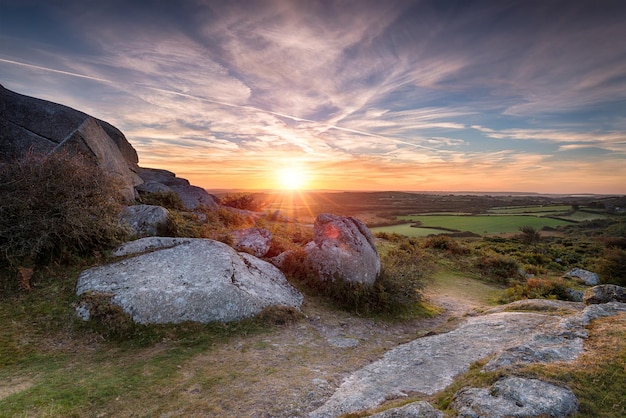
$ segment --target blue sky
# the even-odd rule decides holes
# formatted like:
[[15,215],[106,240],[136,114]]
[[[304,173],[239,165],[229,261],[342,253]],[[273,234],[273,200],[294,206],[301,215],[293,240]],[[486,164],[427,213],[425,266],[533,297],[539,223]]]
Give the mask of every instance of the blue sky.
[[290,183],[284,177],[298,178],[301,187],[349,190],[498,191],[561,193],[626,193],[626,1],[454,1],[450,0],[408,1],[264,1],[0,0],[0,83],[13,91],[69,105],[120,127],[139,154],[141,166],[169,169],[205,188],[276,188]]

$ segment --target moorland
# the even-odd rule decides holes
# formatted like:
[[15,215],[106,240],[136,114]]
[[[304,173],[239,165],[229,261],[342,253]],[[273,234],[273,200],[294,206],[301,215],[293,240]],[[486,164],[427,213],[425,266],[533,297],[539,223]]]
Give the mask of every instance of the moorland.
[[[384,305],[380,294],[334,297],[309,285],[304,272],[295,267],[285,272],[289,281],[306,295],[301,315],[283,315],[279,312],[234,323],[159,325],[136,325],[122,319],[102,316],[103,321],[82,322],[74,315],[76,277],[84,268],[106,262],[107,251],[56,261],[36,268],[27,288],[5,284],[14,273],[4,269],[0,311],[0,416],[243,416],[266,417],[304,416],[324,402],[351,372],[381,357],[387,350],[419,337],[452,329],[467,315],[476,315],[496,305],[526,298],[570,299],[572,290],[585,289],[577,280],[562,277],[573,266],[598,272],[602,282],[626,285],[626,197],[606,196],[468,195],[391,192],[328,192],[258,193],[245,201],[268,213],[279,211],[286,218],[266,217],[256,220],[223,212],[200,219],[176,215],[172,233],[226,240],[227,230],[256,226],[271,229],[277,250],[298,249],[312,236],[312,224],[317,214],[325,212],[361,218],[374,232],[386,277]],[[626,410],[623,364],[626,360],[626,318],[622,316],[592,323],[586,354],[573,365],[531,366],[517,373],[541,377],[572,388],[580,401],[580,417],[623,416]],[[455,389],[465,384],[488,385],[496,376],[480,374],[473,368],[455,381]],[[401,402],[424,398],[446,412],[452,393],[450,389],[427,397],[414,394]],[[412,236],[397,227],[421,232]],[[223,202],[238,200],[224,194]]]

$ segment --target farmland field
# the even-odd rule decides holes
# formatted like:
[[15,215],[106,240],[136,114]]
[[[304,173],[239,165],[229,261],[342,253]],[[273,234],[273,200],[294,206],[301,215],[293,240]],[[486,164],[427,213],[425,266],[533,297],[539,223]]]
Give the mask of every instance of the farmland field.
[[488,213],[499,214],[531,214],[534,216],[553,216],[566,213],[572,210],[571,205],[540,205],[538,206],[528,206],[506,207],[497,207],[489,209]]
[[[525,226],[530,226],[536,229],[540,229],[546,226],[551,227],[555,227],[568,224],[569,222],[563,220],[533,216],[521,215],[485,215],[463,216],[433,215],[431,216],[402,216],[397,218],[413,222],[421,222],[421,226],[432,227],[438,227],[450,230],[463,231],[467,231],[479,234],[493,234],[518,232],[520,227]],[[403,235],[412,236],[420,236],[431,234],[436,234],[442,232],[428,228],[413,228],[408,224],[371,228],[373,233],[380,232],[395,232]]]
[[448,234],[452,232],[444,230],[433,228],[429,228],[411,227],[412,224],[406,223],[402,224],[388,226],[376,227],[370,228],[372,233],[381,232],[398,234],[410,237],[420,237],[427,236],[433,234]]

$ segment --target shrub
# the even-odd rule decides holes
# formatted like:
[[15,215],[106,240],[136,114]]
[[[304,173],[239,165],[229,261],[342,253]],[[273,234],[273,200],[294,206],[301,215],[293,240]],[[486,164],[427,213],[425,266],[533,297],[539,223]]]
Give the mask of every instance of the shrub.
[[419,312],[423,313],[421,289],[425,286],[426,276],[430,269],[417,252],[396,249],[389,251],[381,261],[382,266],[380,275],[372,285],[360,283],[349,282],[340,277],[336,277],[332,280],[321,280],[307,262],[307,256],[304,249],[288,252],[280,268],[289,277],[293,278],[304,287],[307,293],[328,298],[339,308],[361,315],[370,316],[375,315],[396,316],[414,315]]
[[257,212],[263,210],[259,202],[255,201],[254,195],[250,194],[230,194],[225,196],[220,199],[220,203],[221,205],[243,210],[247,210]]
[[521,231],[520,238],[521,242],[525,244],[535,244],[541,241],[541,236],[540,232],[533,227],[528,225],[526,226],[522,226],[518,229]]
[[598,260],[597,264],[598,270],[597,270],[602,282],[606,284],[615,284],[621,286],[626,286],[626,250],[620,248],[612,247],[606,249],[603,256]]
[[568,292],[568,288],[563,279],[554,280],[534,278],[528,278],[525,283],[516,285],[507,289],[502,301],[506,303],[512,302],[517,300],[542,298],[549,299],[569,300],[570,296]]
[[115,244],[124,233],[119,223],[119,212],[121,208],[120,188],[114,179],[86,158],[57,151],[49,156],[30,154],[19,160],[0,166],[0,252],[2,260],[13,266],[31,263],[45,263],[54,260],[63,261],[77,255],[82,256],[106,249]]
[[424,248],[431,248],[447,252],[454,255],[466,255],[470,253],[470,250],[462,245],[454,239],[442,234],[443,235],[438,235],[430,236],[425,240],[423,244]]
[[499,283],[508,284],[510,278],[513,278],[519,276],[520,266],[517,260],[507,255],[503,255],[492,252],[486,252],[476,260],[475,265],[479,271],[487,276],[496,279]]
[[177,210],[181,211],[186,209],[183,202],[178,194],[172,191],[161,191],[159,192],[149,193],[145,193],[141,195],[141,200],[143,204],[161,206],[171,210]]

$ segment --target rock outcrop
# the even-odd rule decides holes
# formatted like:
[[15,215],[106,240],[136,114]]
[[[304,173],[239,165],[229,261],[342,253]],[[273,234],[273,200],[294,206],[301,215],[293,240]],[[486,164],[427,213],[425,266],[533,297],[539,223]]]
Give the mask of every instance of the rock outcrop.
[[[484,367],[485,371],[515,364],[575,360],[583,351],[583,343],[588,334],[586,327],[593,319],[615,315],[626,311],[626,304],[617,302],[586,306],[582,303],[538,300],[531,300],[500,307],[482,316],[470,317],[456,329],[447,333],[423,337],[396,347],[389,351],[379,360],[366,366],[347,377],[327,402],[309,415],[312,418],[333,417],[377,407],[387,399],[401,397],[413,392],[431,395],[445,388],[452,383],[457,375],[468,370],[471,364],[489,356],[494,356]],[[508,310],[526,310],[535,308],[538,312],[517,312]],[[506,415],[478,415],[465,416],[510,416]]]
[[112,176],[119,184],[124,197],[129,202],[135,200],[135,192],[134,187],[142,183],[138,175],[129,169],[128,163],[124,158],[122,154],[113,141],[94,118],[88,117],[79,127],[72,132],[57,146],[51,152],[64,151],[74,154],[82,154],[91,160],[105,172]]
[[[239,320],[254,316],[269,306],[284,306],[299,308],[303,299],[302,295],[286,281],[285,276],[272,265],[246,253],[238,253],[223,243],[205,239],[162,239],[161,245],[170,245],[170,248],[162,248],[108,265],[92,268],[81,273],[78,279],[77,294],[99,294],[111,296],[110,302],[120,307],[137,323],[176,323],[191,321],[203,323]],[[84,318],[88,317],[89,307],[82,303],[77,310]],[[134,242],[135,249],[141,249],[141,243]],[[146,238],[153,245],[156,238]]]
[[456,393],[453,402],[453,407],[457,412],[457,416],[467,418],[490,417],[566,417],[575,413],[578,408],[577,398],[571,390],[544,382],[540,380],[515,377],[507,377],[498,381],[490,388],[466,388]]
[[136,188],[140,193],[173,192],[179,196],[186,210],[193,211],[199,209],[207,209],[213,211],[217,210],[218,206],[218,198],[210,194],[205,190],[199,187],[191,185],[187,179],[177,177],[174,173],[167,170],[147,168],[139,168],[138,174],[145,183]]
[[314,240],[306,246],[308,261],[318,273],[321,280],[328,281],[339,279],[354,283],[373,284],[380,273],[381,266],[380,259],[372,234],[362,221],[351,217],[345,217],[329,214],[319,214],[314,225]]
[[51,102],[15,93],[0,86],[0,163],[7,162],[20,158],[29,152],[48,154],[61,150],[73,153],[80,153],[87,156],[106,172],[119,181],[123,195],[129,202],[135,199],[134,187],[143,181],[136,174],[138,160],[137,153],[121,132],[111,125],[72,108]]

